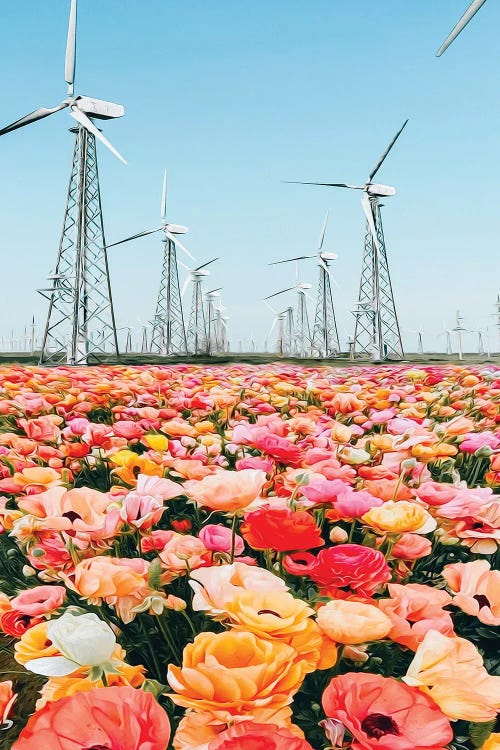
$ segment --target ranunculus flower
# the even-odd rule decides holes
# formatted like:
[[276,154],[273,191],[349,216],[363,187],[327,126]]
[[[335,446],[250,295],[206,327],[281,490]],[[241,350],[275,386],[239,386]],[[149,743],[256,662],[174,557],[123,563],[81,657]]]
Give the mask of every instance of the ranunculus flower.
[[392,624],[389,618],[374,605],[356,601],[342,600],[333,600],[318,609],[317,622],[321,630],[330,638],[337,643],[353,645],[385,638],[391,629]]
[[480,750],[500,750],[500,733],[492,733],[481,747]]
[[373,507],[366,513],[362,517],[362,521],[373,528],[377,531],[383,533],[392,533],[399,534],[407,532],[426,534],[431,532],[436,528],[437,524],[436,520],[422,506],[412,502],[402,500],[400,501],[390,501],[385,502],[379,507]]
[[228,604],[240,591],[245,590],[257,592],[277,592],[289,590],[286,584],[282,579],[265,569],[239,562],[228,565],[209,566],[190,572],[190,578],[189,583],[194,592],[192,607],[194,611],[206,611],[212,616],[224,613]]
[[355,738],[351,746],[352,750],[442,750],[453,738],[453,732],[449,721],[431,698],[395,679],[367,673],[347,673],[332,679],[323,694],[322,703],[327,717],[340,721]]
[[247,513],[240,529],[245,540],[250,547],[261,550],[270,549],[277,551],[306,550],[326,544],[321,536],[321,530],[317,527],[313,517],[307,511],[295,511],[288,507],[278,508],[263,506],[258,509]]
[[245,508],[258,497],[267,479],[266,473],[262,470],[250,469],[236,471],[220,470],[199,480],[188,480],[183,487],[183,491],[200,505],[209,509],[224,512],[234,512]]
[[299,553],[287,556],[284,562],[285,568],[294,575],[307,575],[321,587],[332,590],[348,588],[362,596],[370,597],[383,585],[390,580],[391,572],[381,551],[355,544],[340,544],[320,551],[316,557],[308,553]]
[[12,681],[4,681],[0,683],[0,729],[5,728],[12,724],[8,720],[9,715],[18,694],[14,694],[12,688],[13,684]]
[[305,740],[291,733],[288,729],[271,724],[262,724],[246,721],[235,724],[209,742],[207,750],[313,750],[311,745]]
[[22,592],[11,600],[11,607],[22,614],[25,614],[33,617],[52,612],[61,606],[66,596],[66,590],[63,586],[47,585],[45,586],[39,586]]
[[392,625],[389,635],[390,639],[414,651],[422,641],[428,631],[432,629],[449,636],[454,635],[453,622],[449,613],[443,609],[451,603],[451,598],[446,592],[427,585],[410,583],[403,585],[390,583],[388,586],[389,598],[379,599],[378,605],[391,621]]
[[169,696],[177,705],[208,712],[221,721],[229,722],[244,714],[251,714],[254,707],[280,708],[290,704],[304,677],[305,671],[293,648],[280,641],[269,641],[247,632],[229,631],[216,634],[205,632],[198,635],[184,649],[182,667],[170,665],[168,669],[168,681],[175,693]]
[[403,680],[409,685],[417,687],[430,696],[451,720],[462,719],[466,721],[483,722],[494,720],[500,709],[500,676],[490,676],[483,665],[483,659],[473,643],[463,638],[446,636],[434,630],[429,630],[420,644]]
[[156,701],[151,693],[125,686],[103,688],[86,692],[78,692],[66,698],[47,703],[45,707],[31,716],[11,750],[38,750],[43,747],[52,750],[87,750],[91,749],[130,750],[166,750],[170,736],[170,724],[166,713]]
[[449,587],[454,592],[453,604],[468,614],[475,616],[486,625],[500,626],[500,570],[491,570],[490,562],[483,560],[476,560],[466,563],[458,563],[446,565],[443,570],[442,574]]
[[256,448],[274,459],[280,463],[286,464],[289,466],[300,466],[303,456],[303,451],[287,439],[271,433],[259,434],[254,431],[251,444]]
[[29,628],[26,632],[22,634],[19,641],[14,646],[15,653],[14,657],[17,662],[23,665],[31,660],[58,655],[60,655],[59,651],[48,638],[47,630],[49,621],[44,620]]
[[57,677],[68,675],[74,672],[81,666],[98,666],[109,664],[116,644],[116,638],[110,627],[93,613],[74,615],[67,610],[61,617],[49,621],[46,632],[48,639],[61,655],[39,657],[25,662],[25,668],[38,674]]
[[410,533],[403,533],[391,550],[392,557],[406,561],[412,561],[426,556],[430,554],[432,550],[432,542],[425,537],[418,534]]
[[[199,531],[199,538],[207,550],[215,551],[230,552],[232,547],[232,534],[231,529],[220,524],[207,524]],[[244,540],[236,533],[235,538],[234,554],[238,556],[242,554],[244,550]]]

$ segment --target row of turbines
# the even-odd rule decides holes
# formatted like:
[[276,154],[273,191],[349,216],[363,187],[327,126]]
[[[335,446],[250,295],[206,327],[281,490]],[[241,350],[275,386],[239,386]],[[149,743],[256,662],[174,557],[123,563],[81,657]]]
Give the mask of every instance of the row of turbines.
[[[179,239],[188,229],[167,220],[167,181],[164,175],[161,205],[161,225],[151,230],[145,230],[114,243],[106,244],[101,204],[96,145],[97,139],[120,160],[127,163],[94,123],[122,117],[125,113],[122,105],[75,94],[77,0],[71,0],[65,60],[65,80],[68,87],[66,97],[54,107],[37,109],[0,130],[0,137],[65,109],[73,119],[74,149],[62,232],[54,271],[48,277],[48,287],[38,290],[48,300],[48,313],[40,347],[40,364],[49,365],[61,364],[80,365],[119,356],[118,335],[113,304],[107,249],[156,233],[161,233],[164,248],[160,287],[153,319],[143,330],[140,345],[142,353],[172,354],[213,354],[229,350],[226,309],[222,305],[219,286],[205,291],[203,287],[215,258],[199,264]],[[362,191],[361,203],[366,223],[362,268],[353,335],[349,341],[350,357],[370,357],[375,360],[400,359],[404,356],[403,347],[390,276],[381,216],[381,200],[394,195],[394,188],[373,181],[406,125],[405,121],[363,184],[331,183],[302,183]],[[326,218],[316,253],[277,261],[281,263],[299,262],[314,256],[319,268],[319,282],[312,330],[308,319],[307,302],[311,285],[301,280],[297,269],[295,286],[276,291],[265,300],[275,314],[279,353],[328,358],[341,354],[333,301],[331,263],[336,256],[323,250]],[[475,0],[437,54],[442,53],[486,0]],[[294,289],[298,305],[279,312],[268,301]],[[192,283],[192,295],[189,316],[184,313],[183,296]],[[181,290],[179,281],[179,265],[187,271],[186,282]],[[177,256],[178,250],[188,256],[193,265],[187,266]],[[132,330],[128,329],[125,351],[132,349]],[[30,344],[34,351],[37,342],[33,332]]]
[[[122,105],[75,94],[77,11],[77,0],[71,0],[65,60],[65,80],[68,87],[66,97],[54,107],[37,109],[0,130],[2,136],[65,109],[76,123],[70,130],[74,135],[74,149],[62,232],[54,271],[48,275],[48,287],[38,290],[48,300],[48,313],[41,341],[39,363],[45,365],[69,364],[78,365],[105,361],[110,357],[119,357],[118,334],[114,311],[107,249],[155,233],[161,233],[164,247],[160,286],[153,319],[143,330],[140,346],[141,352],[163,355],[211,354],[227,351],[229,346],[227,330],[228,315],[221,301],[221,286],[204,291],[203,283],[211,273],[208,268],[217,258],[199,264],[179,239],[188,229],[167,220],[167,177],[165,171],[161,202],[161,225],[155,229],[143,231],[114,243],[106,244],[101,203],[96,144],[97,139],[123,163],[124,159],[94,123],[122,117],[125,113]],[[189,315],[185,314],[182,296],[192,284],[192,297]],[[179,283],[179,265],[188,272],[182,291]],[[177,249],[186,254],[192,263],[188,267],[177,258]],[[132,332],[129,328],[125,344],[125,352],[132,349]],[[29,347],[34,350],[38,343],[33,332]]]

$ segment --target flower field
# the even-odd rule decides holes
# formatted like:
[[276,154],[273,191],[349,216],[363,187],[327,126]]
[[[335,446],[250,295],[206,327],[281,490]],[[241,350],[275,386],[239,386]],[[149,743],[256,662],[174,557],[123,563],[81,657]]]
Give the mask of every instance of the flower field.
[[500,372],[493,367],[363,367],[347,369],[277,365],[184,367],[2,368],[0,385],[0,747],[21,750],[299,750],[338,748],[354,750],[500,750],[500,665]]

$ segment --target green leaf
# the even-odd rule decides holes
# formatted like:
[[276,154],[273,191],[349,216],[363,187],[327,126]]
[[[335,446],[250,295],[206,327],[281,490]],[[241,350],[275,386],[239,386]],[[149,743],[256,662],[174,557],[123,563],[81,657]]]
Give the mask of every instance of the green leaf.
[[485,723],[471,723],[469,731],[469,735],[472,743],[475,748],[481,748],[492,732],[495,725],[495,719]]
[[167,690],[167,686],[153,679],[147,679],[142,686],[142,690],[149,693],[153,694],[156,699],[163,693]]

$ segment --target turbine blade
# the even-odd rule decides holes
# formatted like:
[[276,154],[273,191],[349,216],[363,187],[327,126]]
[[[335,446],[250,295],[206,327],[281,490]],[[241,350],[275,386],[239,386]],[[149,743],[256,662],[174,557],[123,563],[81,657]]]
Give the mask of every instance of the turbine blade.
[[122,244],[136,239],[145,236],[161,231],[164,227],[162,227],[152,230],[148,230],[141,232],[119,241],[111,244],[108,244],[107,247],[108,248]]
[[178,247],[186,253],[191,259],[195,261],[196,260],[194,256],[180,243],[176,236],[172,234],[165,228],[164,229],[165,235]]
[[1,129],[0,130],[0,136],[37,121],[42,119],[68,106],[68,104],[64,102],[53,108],[39,108]]
[[403,124],[399,131],[396,134],[382,155],[374,168],[370,174],[368,178],[368,183],[371,183],[376,173],[378,172],[386,158],[396,142],[408,122],[408,118]]
[[219,258],[215,258],[201,265],[194,269],[192,270],[198,271],[209,265],[214,262],[218,260],[219,260]]
[[293,181],[287,180],[283,183],[292,184],[315,185],[321,186],[325,186],[345,188],[364,190],[364,186],[356,186],[348,184],[342,183],[327,183],[315,182],[297,181]]
[[322,249],[328,221],[329,213],[329,211],[327,211],[325,217],[322,230],[319,241],[318,248],[318,253]]
[[186,292],[190,282],[192,281],[192,277],[191,272],[186,278],[183,285],[181,292],[181,298],[184,297],[185,293]]
[[278,315],[277,311],[265,300],[263,300],[264,303],[268,308],[274,315]]
[[366,194],[362,196],[361,202],[366,218],[369,227],[377,250],[379,249],[379,245],[375,224],[371,207],[370,200]]
[[296,287],[292,287],[290,288],[284,289],[270,295],[265,298],[264,297],[264,301],[274,297],[278,295],[289,291],[293,291]]
[[437,57],[441,56],[450,45],[465,27],[482,6],[486,0],[473,0],[473,1],[448,36],[436,54]]
[[177,259],[177,263],[183,268],[188,271],[191,271],[188,266],[179,259]]
[[71,109],[70,115],[98,139],[120,160],[125,164],[128,164],[121,155],[103,135],[99,129],[94,124],[90,118],[81,110],[74,106]]
[[71,0],[66,50],[65,65],[65,80],[68,84],[69,90],[69,94],[73,95],[73,87],[75,75],[76,53],[76,34],[77,12],[77,5],[76,0]]
[[300,256],[284,260],[269,263],[268,265],[274,265],[292,262],[304,259],[315,257],[316,256],[307,256],[303,255],[305,256]]
[[267,335],[267,339],[268,338],[272,335],[272,333],[278,321],[278,319],[276,316],[273,321],[272,325]]
[[161,219],[166,223],[166,205],[167,183],[167,170],[165,169],[164,171],[163,184],[161,204]]

